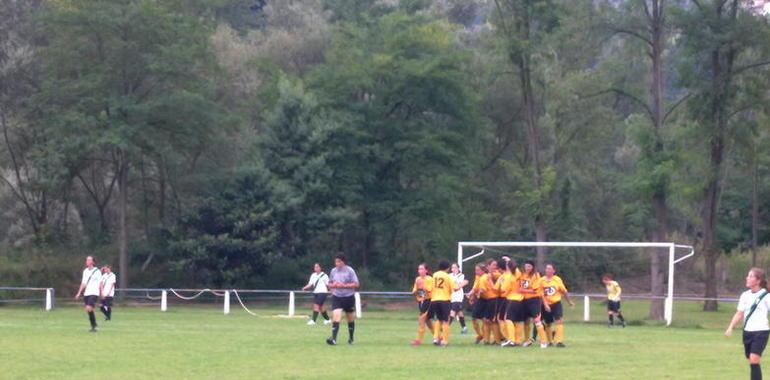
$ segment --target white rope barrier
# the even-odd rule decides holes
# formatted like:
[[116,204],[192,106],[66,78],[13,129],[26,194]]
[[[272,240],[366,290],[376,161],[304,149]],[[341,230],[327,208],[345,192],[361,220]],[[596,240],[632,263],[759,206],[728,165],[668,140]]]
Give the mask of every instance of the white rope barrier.
[[184,300],[193,300],[199,297],[205,293],[208,292],[220,297],[224,296],[224,292],[222,293],[218,293],[210,289],[203,289],[193,296],[189,297],[186,297],[181,295],[175,290],[170,288],[169,291],[170,291],[175,295],[180,298]]
[[247,308],[244,304],[238,293],[238,291],[234,289],[232,289],[232,291],[242,308],[249,314],[256,317],[257,315]]

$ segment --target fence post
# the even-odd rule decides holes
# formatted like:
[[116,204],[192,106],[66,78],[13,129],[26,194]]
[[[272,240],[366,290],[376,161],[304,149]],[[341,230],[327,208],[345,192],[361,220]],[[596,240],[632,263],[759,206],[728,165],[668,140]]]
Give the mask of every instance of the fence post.
[[166,290],[162,290],[161,297],[161,311],[163,312],[167,311],[167,292]]
[[54,289],[52,288],[47,288],[46,291],[45,310],[50,312],[53,308],[53,295]]
[[584,295],[584,321],[586,322],[590,321],[590,299],[588,295]]
[[230,313],[230,292],[229,290],[225,290],[224,295],[224,314],[227,315]]
[[289,301],[288,316],[290,317],[294,317],[295,313],[295,295],[294,291],[290,291],[289,294]]
[[361,298],[359,292],[354,293],[355,304],[356,314],[356,318],[361,318],[362,316]]

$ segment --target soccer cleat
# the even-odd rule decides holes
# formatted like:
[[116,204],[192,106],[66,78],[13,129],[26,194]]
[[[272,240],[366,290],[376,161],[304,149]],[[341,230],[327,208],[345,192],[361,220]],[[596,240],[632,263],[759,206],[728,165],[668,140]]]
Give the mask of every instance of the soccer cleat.
[[441,341],[437,339],[433,339],[433,345],[439,346],[441,342]]
[[439,345],[439,347],[446,348],[448,345],[448,343],[443,341],[441,341]]
[[326,342],[329,345],[335,345],[337,344],[336,340],[332,339],[334,338],[331,338],[331,337],[327,339]]
[[531,340],[527,340],[529,341],[526,341],[522,343],[522,347],[527,347],[531,346],[533,342]]
[[331,320],[326,320],[322,323],[324,323],[324,325],[328,325],[332,323]]
[[514,345],[513,341],[507,340],[501,344],[501,347],[506,347]]
[[308,326],[311,326],[316,325],[316,322],[312,320],[309,320],[307,323]]
[[349,345],[353,345],[354,344],[354,340],[353,339],[349,339],[348,342]]
[[463,327],[462,326],[461,333],[462,334],[466,334],[468,330],[467,326]]
[[564,348],[567,346],[563,343],[561,342],[557,342],[555,346],[559,348]]
[[94,327],[92,327],[89,331],[89,332],[94,333],[98,332],[96,331],[98,330]]
[[624,328],[626,327],[626,325],[625,321],[622,321],[621,323],[621,327]]
[[475,344],[480,344],[482,342],[483,338],[482,336],[476,336],[475,340]]
[[540,349],[541,348],[543,349],[548,347],[548,343],[541,343],[540,345]]
[[416,347],[421,345],[422,343],[421,341],[417,340],[413,340],[410,344],[411,346]]

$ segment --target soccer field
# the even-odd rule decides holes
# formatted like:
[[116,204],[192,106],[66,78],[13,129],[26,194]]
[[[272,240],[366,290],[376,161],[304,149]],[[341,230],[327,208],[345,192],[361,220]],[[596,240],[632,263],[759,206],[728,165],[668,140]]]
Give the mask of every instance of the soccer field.
[[[662,327],[636,323],[626,328],[607,328],[604,324],[575,322],[567,324],[566,335],[567,348],[501,348],[473,344],[473,334],[459,335],[459,325],[455,324],[448,349],[426,345],[415,349],[408,344],[414,337],[416,324],[413,311],[369,311],[357,324],[355,345],[328,346],[324,342],[330,331],[329,325],[305,326],[306,319],[290,319],[275,317],[284,310],[261,310],[257,318],[238,309],[226,316],[213,307],[172,307],[165,313],[147,307],[116,307],[112,322],[101,322],[98,334],[89,333],[86,315],[79,307],[65,307],[46,313],[37,308],[0,307],[0,379],[83,379],[87,378],[136,379],[162,378],[168,379],[381,378],[485,378],[523,375],[527,378],[570,379],[731,379],[747,377],[748,367],[741,354],[740,330],[731,338],[722,337],[723,326],[729,321],[730,310],[714,313],[696,313],[697,304],[678,306],[677,312],[696,317],[685,321],[694,327]],[[627,315],[643,315],[644,306],[628,303]],[[340,342],[347,341],[347,330],[343,322],[340,331]],[[576,321],[580,310],[568,311],[568,317]],[[595,315],[600,316],[602,311],[594,307]]]

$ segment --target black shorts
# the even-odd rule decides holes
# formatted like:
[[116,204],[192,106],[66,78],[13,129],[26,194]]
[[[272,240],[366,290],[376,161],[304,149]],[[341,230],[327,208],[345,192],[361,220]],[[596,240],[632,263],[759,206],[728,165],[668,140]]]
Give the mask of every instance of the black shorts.
[[767,344],[770,331],[764,330],[766,331],[743,331],[743,340],[745,355],[748,359],[750,354],[755,354],[761,356]]
[[431,300],[430,299],[426,299],[422,301],[418,301],[418,310],[420,315],[427,313],[430,311]]
[[541,312],[541,298],[530,298],[522,301],[522,305],[521,312],[523,319],[536,318]]
[[507,300],[506,319],[513,322],[519,322],[523,321],[522,315],[522,310],[523,302],[521,301]]
[[484,313],[486,306],[486,300],[482,299],[478,298],[480,299],[476,299],[475,303],[473,304],[472,317],[474,319],[483,319],[484,317]]
[[432,301],[430,305],[431,314],[435,315],[436,319],[441,322],[449,322],[450,318],[450,310],[451,306],[449,301]]
[[83,301],[84,301],[84,305],[93,307],[97,302],[99,297],[95,295],[90,295],[88,296],[84,296]]
[[101,300],[101,305],[109,307],[111,307],[113,303],[113,297],[106,297]]
[[607,306],[607,310],[613,312],[620,312],[621,305],[621,301],[614,301],[608,300]]
[[510,301],[505,298],[498,298],[497,301],[497,317],[498,321],[504,321],[506,318],[508,302]]
[[497,300],[498,299],[494,298],[492,299],[488,299],[484,300],[485,302],[484,314],[484,318],[487,319],[491,320],[495,318],[497,313]]
[[563,318],[563,308],[561,302],[556,302],[556,303],[549,305],[551,310],[550,312],[546,311],[543,307],[543,314],[542,312],[543,321],[547,324],[551,324],[554,322]]
[[313,303],[316,305],[323,306],[328,295],[327,293],[314,293],[313,299]]
[[463,302],[451,302],[450,307],[451,307],[451,311],[453,311],[456,313],[461,312],[462,310]]
[[355,298],[353,295],[345,297],[332,296],[332,310],[342,309],[345,313],[351,313],[355,311]]

